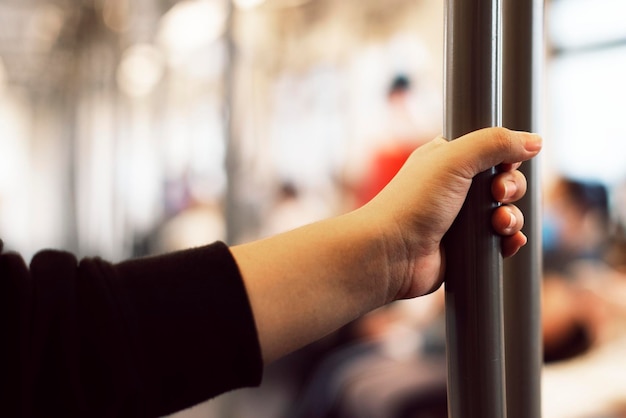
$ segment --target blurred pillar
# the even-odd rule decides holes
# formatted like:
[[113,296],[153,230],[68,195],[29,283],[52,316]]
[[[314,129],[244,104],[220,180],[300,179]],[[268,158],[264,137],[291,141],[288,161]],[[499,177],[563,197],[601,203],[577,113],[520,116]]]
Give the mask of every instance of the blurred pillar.
[[224,35],[223,35],[226,46],[227,54],[223,80],[223,108],[224,138],[226,145],[225,165],[227,184],[225,196],[226,243],[231,245],[237,243],[241,232],[239,217],[238,192],[240,157],[239,143],[235,121],[235,77],[236,49],[233,37],[234,6],[232,0],[228,0],[228,12]]
[[[541,367],[542,363],[541,298],[542,264],[541,260],[540,187],[537,158],[523,164],[520,170],[526,175],[529,187],[525,197],[517,204],[525,215],[525,225],[523,231],[528,238],[528,244],[513,258],[506,260],[504,267],[505,275],[504,288],[506,359],[506,393],[508,418],[541,417]],[[511,129],[537,132],[539,128],[539,107],[541,92],[541,75],[544,52],[543,47],[543,0],[503,0],[503,125]]]
[[[494,167],[476,176],[462,210],[444,240],[446,255],[446,320],[448,371],[448,402],[449,416],[453,418],[506,418],[504,374],[504,340],[503,317],[502,262],[499,239],[492,231],[491,214],[497,205],[491,197],[491,181],[496,172]],[[500,33],[501,13],[499,0],[448,0],[446,4],[445,89],[444,137],[453,140],[471,131],[500,124]]]
[[268,75],[259,69],[254,54],[249,54],[249,49],[254,47],[254,42],[250,40],[251,32],[259,29],[254,25],[247,25],[250,21],[245,17],[258,12],[252,11],[240,12],[232,0],[228,0],[229,10],[224,40],[227,47],[227,64],[224,71],[224,104],[223,108],[226,148],[226,164],[227,186],[225,201],[225,212],[227,231],[226,243],[233,245],[246,241],[258,235],[262,224],[261,216],[264,194],[261,190],[265,180],[263,170],[268,164],[263,155],[268,152],[264,124],[261,120],[268,117],[267,100],[259,101],[259,89],[263,88],[267,89]]

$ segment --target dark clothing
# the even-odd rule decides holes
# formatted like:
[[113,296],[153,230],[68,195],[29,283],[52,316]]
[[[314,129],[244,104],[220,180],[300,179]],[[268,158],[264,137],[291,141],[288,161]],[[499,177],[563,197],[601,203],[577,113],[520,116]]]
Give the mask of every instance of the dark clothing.
[[79,262],[70,253],[45,250],[34,257],[29,270],[17,254],[0,255],[0,416],[14,418],[29,417],[86,417],[158,417],[186,408],[234,388],[259,385],[262,374],[262,361],[256,329],[246,292],[237,266],[227,246],[221,242],[209,246],[153,257],[112,264],[99,259],[86,259]]

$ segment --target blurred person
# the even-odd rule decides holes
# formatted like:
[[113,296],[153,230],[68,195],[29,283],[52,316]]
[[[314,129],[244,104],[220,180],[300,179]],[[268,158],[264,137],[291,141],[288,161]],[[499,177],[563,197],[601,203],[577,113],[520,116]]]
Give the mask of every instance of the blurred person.
[[474,176],[494,165],[502,167],[492,184],[492,197],[503,204],[490,215],[495,232],[502,236],[502,255],[511,257],[525,242],[522,213],[512,204],[525,194],[526,182],[517,162],[532,158],[541,150],[540,136],[493,128],[476,131],[449,143],[440,136],[416,150],[396,176],[375,198],[357,210],[261,240],[231,247],[219,242],[203,247],[112,264],[97,258],[78,261],[70,253],[48,250],[36,254],[28,268],[18,254],[6,253],[0,257],[0,329],[4,338],[0,346],[3,371],[0,375],[0,409],[5,417],[154,417],[172,413],[236,388],[259,385],[265,365],[317,339],[372,310],[393,301],[432,293],[442,284],[444,271],[441,241],[462,206]]
[[170,252],[203,245],[208,242],[225,240],[226,234],[226,227],[225,222],[220,205],[215,202],[209,202],[193,201],[189,206],[183,209],[178,213],[165,220],[155,233],[156,237],[152,238],[152,244],[149,252],[150,254]]
[[[623,415],[623,407],[626,403],[626,379],[621,379],[626,363],[623,353],[626,346],[626,272],[620,269],[620,260],[626,256],[622,232],[618,189],[610,197],[603,185],[560,178],[552,192],[547,194],[546,204],[549,212],[562,215],[553,230],[550,223],[545,225],[553,231],[567,230],[553,236],[561,239],[547,242],[547,256],[559,255],[554,259],[548,260],[543,287],[542,310],[544,351],[546,363],[543,374],[544,410],[547,414],[558,416],[618,417]],[[609,200],[613,202],[614,213],[606,204]],[[548,216],[547,222],[554,217]]]
[[614,268],[622,273],[626,274],[626,181],[622,181],[614,190],[612,202],[615,213],[613,217],[614,221],[614,226],[607,253],[607,262]]
[[612,233],[611,239],[607,253],[607,262],[614,268],[622,273],[626,274],[626,227],[623,223],[619,222],[616,227],[613,235]]
[[595,287],[592,281],[604,282],[603,278],[611,273],[605,258],[608,249],[610,224],[609,201],[608,191],[604,185],[593,182],[586,182],[560,177],[546,194],[546,202],[544,226],[544,278],[542,307],[543,321],[544,355],[547,362],[560,361],[585,353],[601,340],[607,321],[603,302],[587,290],[589,286]]
[[594,182],[586,182],[560,177],[546,195],[546,205],[544,219],[544,268],[550,272],[563,272],[570,268],[573,262],[583,259],[588,260],[602,260],[608,241],[610,219],[608,197],[608,191],[604,185]]
[[293,181],[284,181],[279,184],[278,189],[263,218],[264,222],[260,233],[260,237],[266,237],[290,230],[306,224],[332,216],[332,211],[327,201],[325,201],[316,196],[312,196],[312,192],[297,186]]
[[357,204],[362,205],[369,201],[392,179],[408,158],[414,149],[425,143],[430,139],[424,137],[424,130],[412,109],[413,93],[413,87],[411,79],[405,75],[399,74],[391,82],[386,96],[387,112],[387,119],[385,125],[385,137],[379,140],[380,145],[374,149],[371,155],[366,158],[367,162],[362,173],[357,181]]
[[190,172],[186,171],[182,176],[168,179],[164,185],[164,212],[161,220],[154,228],[135,240],[132,257],[141,257],[149,255],[177,251],[206,244],[207,242],[222,241],[226,239],[226,223],[221,206],[217,198],[203,195],[197,191],[207,189],[198,184]]

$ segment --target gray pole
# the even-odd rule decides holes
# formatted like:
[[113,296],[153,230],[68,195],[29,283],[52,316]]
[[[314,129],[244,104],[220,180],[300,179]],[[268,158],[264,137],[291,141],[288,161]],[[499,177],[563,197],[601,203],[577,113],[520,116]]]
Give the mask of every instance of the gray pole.
[[[525,225],[523,231],[528,237],[528,244],[514,257],[505,262],[505,275],[504,288],[506,359],[507,405],[508,418],[541,417],[541,382],[542,346],[540,300],[541,296],[541,272],[540,187],[537,159],[523,164],[521,171],[526,175],[529,187],[525,198],[517,204],[525,215]],[[543,57],[543,0],[503,0],[503,125],[511,129],[537,132],[539,128],[539,105],[541,93],[541,77]]]
[[[503,291],[502,286],[502,261],[499,238],[493,233],[490,218],[496,205],[491,196],[491,181],[495,173],[494,168],[478,175],[474,180],[465,204],[444,241],[446,256],[446,322],[448,370],[448,408],[450,418],[506,418],[504,369]],[[445,99],[444,136],[451,141],[471,131],[500,124],[500,0],[447,0],[446,5]]]

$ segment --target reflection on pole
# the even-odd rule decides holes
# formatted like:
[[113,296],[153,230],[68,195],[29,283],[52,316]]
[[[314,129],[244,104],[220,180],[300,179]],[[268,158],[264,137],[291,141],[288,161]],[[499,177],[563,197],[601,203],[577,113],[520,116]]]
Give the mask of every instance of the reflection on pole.
[[[525,174],[529,186],[525,197],[517,204],[525,215],[525,225],[523,231],[528,237],[528,244],[514,257],[505,262],[504,298],[505,320],[507,403],[508,418],[541,417],[541,375],[542,353],[540,303],[541,279],[540,187],[539,182],[538,161],[534,159],[523,164],[520,170]],[[537,132],[540,127],[538,122],[543,51],[543,0],[503,0],[503,125],[511,129]]]
[[[491,181],[496,169],[490,169],[475,178],[464,206],[444,241],[447,262],[446,269],[446,320],[448,371],[448,395],[449,415],[453,418],[502,418],[506,416],[504,375],[504,350],[502,264],[499,239],[493,232],[490,219],[496,205],[491,196]],[[477,129],[499,125],[500,111],[500,0],[447,0],[446,5],[445,107],[444,136],[451,140]]]

